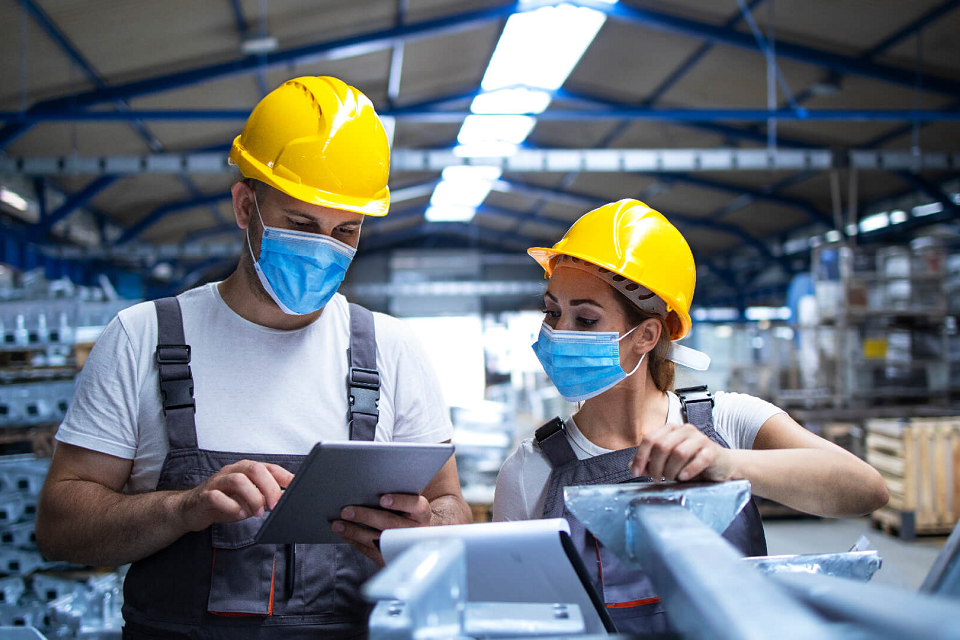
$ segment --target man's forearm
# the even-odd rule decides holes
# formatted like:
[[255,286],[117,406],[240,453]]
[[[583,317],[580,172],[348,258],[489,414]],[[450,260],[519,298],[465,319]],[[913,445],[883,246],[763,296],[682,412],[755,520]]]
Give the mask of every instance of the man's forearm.
[[41,551],[49,560],[60,560],[97,566],[120,566],[146,557],[168,546],[187,532],[178,516],[178,492],[164,491],[133,495],[120,494],[94,482],[82,480],[64,480],[45,488],[41,496],[37,525],[37,539]]
[[466,524],[472,523],[472,513],[469,507],[463,498],[459,496],[449,495],[444,495],[430,501],[430,506],[432,515],[430,525],[443,525]]

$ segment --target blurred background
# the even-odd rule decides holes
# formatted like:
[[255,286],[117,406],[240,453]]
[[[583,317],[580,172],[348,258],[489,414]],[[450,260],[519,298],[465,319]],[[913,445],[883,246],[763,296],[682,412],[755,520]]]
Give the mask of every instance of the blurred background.
[[111,573],[78,574],[45,564],[32,541],[32,518],[55,431],[72,397],[74,377],[104,325],[124,306],[179,292],[229,275],[243,246],[228,191],[239,174],[225,162],[230,144],[258,100],[285,80],[302,75],[336,75],[366,93],[382,117],[392,144],[390,215],[365,221],[359,251],[341,291],[352,301],[405,319],[435,364],[453,420],[462,485],[478,521],[488,518],[497,471],[507,455],[542,422],[575,410],[560,398],[529,349],[539,329],[543,273],[524,250],[553,244],[580,215],[606,202],[636,197],[666,215],[686,236],[698,264],[693,333],[683,341],[714,359],[707,373],[681,372],[678,386],[697,384],[760,396],[788,410],[801,424],[875,464],[887,480],[892,502],[869,519],[841,522],[771,519],[800,516],[777,504],[763,504],[773,552],[840,551],[870,526],[887,563],[877,579],[915,588],[960,515],[960,66],[960,1],[602,0],[502,2],[494,0],[243,0],[136,2],[101,0],[0,0],[0,453],[0,624],[33,624],[65,635],[115,625],[119,584]]

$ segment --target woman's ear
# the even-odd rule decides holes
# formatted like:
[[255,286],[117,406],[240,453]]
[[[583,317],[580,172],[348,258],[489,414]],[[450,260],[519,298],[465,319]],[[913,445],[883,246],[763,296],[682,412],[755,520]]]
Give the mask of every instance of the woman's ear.
[[647,353],[653,350],[659,342],[662,332],[662,324],[657,318],[649,318],[641,323],[636,330],[637,337],[634,343],[634,350],[637,355]]

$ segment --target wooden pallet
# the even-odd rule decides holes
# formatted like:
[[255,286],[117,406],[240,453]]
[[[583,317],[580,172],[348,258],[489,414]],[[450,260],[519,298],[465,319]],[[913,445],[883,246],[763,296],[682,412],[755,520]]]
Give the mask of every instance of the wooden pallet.
[[492,522],[492,505],[485,503],[468,503],[471,510],[474,523]]
[[46,458],[52,456],[58,424],[47,424],[25,427],[10,427],[0,428],[0,452],[7,453],[24,453],[31,452],[38,458]]
[[885,480],[890,496],[888,505],[873,514],[874,525],[886,531],[896,532],[901,538],[910,539],[918,535],[940,535],[950,532],[960,518],[960,418],[914,418],[907,420],[868,420],[866,441],[867,461],[879,471]]

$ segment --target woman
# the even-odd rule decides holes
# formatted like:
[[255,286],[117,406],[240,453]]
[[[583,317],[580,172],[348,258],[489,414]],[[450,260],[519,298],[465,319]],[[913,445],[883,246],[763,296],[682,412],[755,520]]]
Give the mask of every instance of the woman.
[[[695,263],[685,239],[662,215],[636,200],[621,200],[583,215],[552,249],[532,248],[527,252],[542,265],[549,280],[543,303],[545,320],[534,349],[549,377],[568,401],[582,403],[574,416],[546,424],[508,459],[499,474],[494,505],[495,521],[565,516],[589,571],[620,631],[645,632],[666,630],[666,621],[655,593],[643,573],[623,567],[563,508],[563,486],[618,483],[641,479],[726,481],[748,479],[755,494],[812,514],[835,517],[862,515],[883,506],[888,498],[884,481],[875,470],[846,451],[810,433],[774,405],[749,395],[730,393],[707,394],[704,388],[673,393],[674,362],[705,369],[706,356],[672,343],[688,334],[691,324],[689,310],[695,286]],[[746,555],[766,555],[766,546],[759,515],[752,501],[723,535]]]

